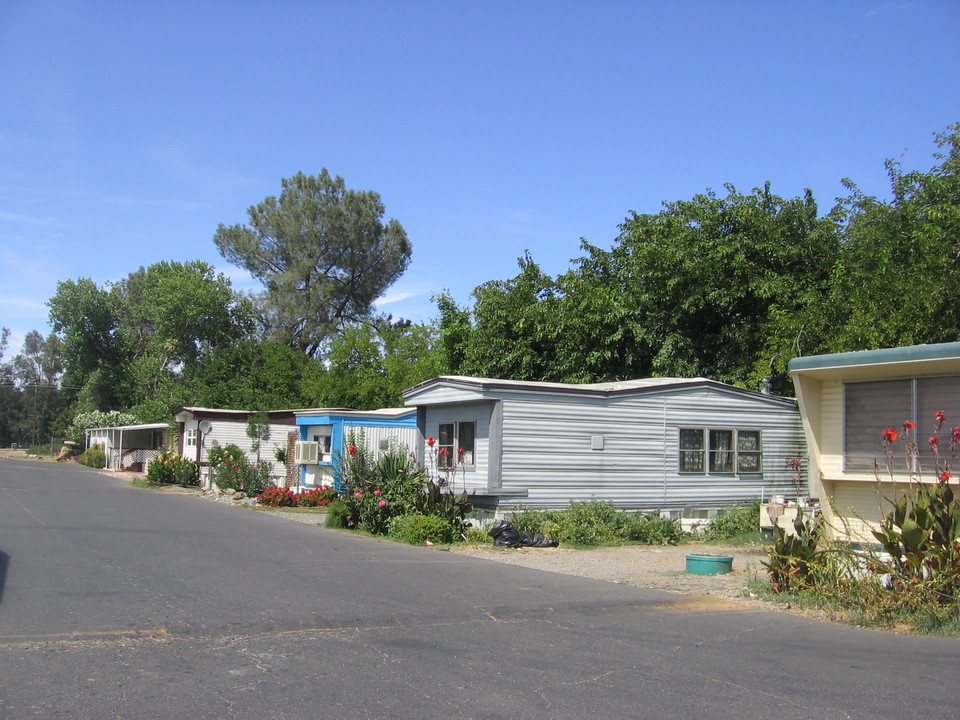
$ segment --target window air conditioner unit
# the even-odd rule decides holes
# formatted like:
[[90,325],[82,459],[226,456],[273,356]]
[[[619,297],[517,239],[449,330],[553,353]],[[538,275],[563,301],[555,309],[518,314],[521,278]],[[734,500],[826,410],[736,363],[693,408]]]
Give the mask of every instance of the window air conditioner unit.
[[319,460],[319,443],[315,441],[297,441],[295,444],[295,464],[318,464]]

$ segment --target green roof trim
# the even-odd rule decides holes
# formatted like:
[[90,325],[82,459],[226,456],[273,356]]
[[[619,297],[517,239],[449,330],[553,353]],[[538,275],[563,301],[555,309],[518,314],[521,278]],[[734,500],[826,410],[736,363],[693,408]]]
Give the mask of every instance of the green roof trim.
[[794,358],[788,362],[788,371],[794,371],[850,366],[856,366],[956,358],[960,359],[960,342],[934,344],[830,354]]

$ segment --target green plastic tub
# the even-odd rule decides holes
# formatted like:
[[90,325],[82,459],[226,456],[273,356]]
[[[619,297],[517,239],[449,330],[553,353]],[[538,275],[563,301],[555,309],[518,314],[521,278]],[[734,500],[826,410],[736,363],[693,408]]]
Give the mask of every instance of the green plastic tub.
[[686,571],[691,574],[708,575],[730,573],[732,569],[733,556],[710,555],[706,554],[704,555],[686,555]]

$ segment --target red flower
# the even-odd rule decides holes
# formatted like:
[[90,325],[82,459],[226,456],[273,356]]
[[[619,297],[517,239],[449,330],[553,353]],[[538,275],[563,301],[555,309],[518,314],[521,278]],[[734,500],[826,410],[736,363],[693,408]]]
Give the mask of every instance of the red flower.
[[940,474],[940,475],[938,479],[942,482],[946,482],[947,481],[952,477],[951,473],[945,471]]
[[448,452],[446,448],[440,448],[439,451],[439,455],[444,456],[448,455]]
[[458,450],[457,451],[460,456],[463,456],[465,452],[466,451],[462,448],[458,448]]
[[915,429],[916,425],[912,422],[911,421],[908,421],[904,422],[903,427],[904,431],[911,429]]
[[934,437],[930,437],[928,442],[932,448],[937,447],[939,442],[939,438],[935,436]]
[[943,423],[947,418],[943,411],[937,411],[934,413],[934,417],[939,423]]
[[349,454],[354,455],[356,455],[358,451],[356,446],[355,445],[351,445],[348,449]]
[[428,446],[433,447],[435,443],[435,439],[431,436],[427,436],[426,442]]
[[886,430],[882,433],[883,440],[886,442],[895,442],[899,437],[898,433],[891,427]]
[[960,444],[960,427],[955,427],[951,429],[951,439],[954,444]]

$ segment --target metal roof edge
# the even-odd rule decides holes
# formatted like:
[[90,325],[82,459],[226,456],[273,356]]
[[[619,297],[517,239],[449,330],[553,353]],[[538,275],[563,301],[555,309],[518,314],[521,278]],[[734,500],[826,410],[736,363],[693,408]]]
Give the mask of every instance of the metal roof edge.
[[703,377],[683,378],[646,378],[619,382],[615,381],[589,384],[561,383],[496,379],[461,376],[438,376],[403,391],[404,400],[408,401],[417,394],[439,385],[473,390],[482,393],[498,390],[530,392],[567,395],[590,395],[606,398],[628,395],[675,391],[697,386],[708,386],[719,390],[744,394],[761,399],[777,402],[796,403],[795,399],[771,395]]
[[857,351],[792,358],[788,364],[788,371],[792,373],[810,370],[923,361],[956,358],[960,361],[960,342],[943,343]]

